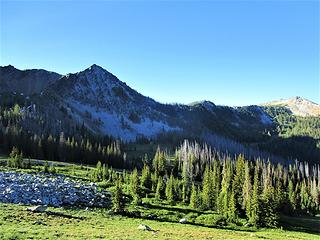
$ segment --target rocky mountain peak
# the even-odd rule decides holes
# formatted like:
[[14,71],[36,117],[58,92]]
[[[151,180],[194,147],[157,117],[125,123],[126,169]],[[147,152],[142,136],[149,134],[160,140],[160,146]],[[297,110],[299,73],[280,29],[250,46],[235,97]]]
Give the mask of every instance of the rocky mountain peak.
[[282,106],[288,108],[294,115],[303,116],[320,116],[320,105],[309,100],[301,97],[300,96],[296,96],[288,99],[283,99],[266,103],[262,105],[269,106]]

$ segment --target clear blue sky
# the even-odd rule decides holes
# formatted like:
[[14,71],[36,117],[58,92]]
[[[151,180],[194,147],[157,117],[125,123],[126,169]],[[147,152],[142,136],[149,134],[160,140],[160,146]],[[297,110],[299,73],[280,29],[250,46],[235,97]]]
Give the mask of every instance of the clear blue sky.
[[199,100],[209,100],[218,104],[231,105],[257,104],[262,102],[299,95],[320,103],[319,64],[319,1],[202,1],[198,2],[184,1],[119,1],[5,1],[1,0],[0,53],[0,65],[11,64],[21,69],[34,68],[43,68],[61,73],[77,72],[95,63],[107,69],[136,90],[161,102],[171,102],[188,103]]

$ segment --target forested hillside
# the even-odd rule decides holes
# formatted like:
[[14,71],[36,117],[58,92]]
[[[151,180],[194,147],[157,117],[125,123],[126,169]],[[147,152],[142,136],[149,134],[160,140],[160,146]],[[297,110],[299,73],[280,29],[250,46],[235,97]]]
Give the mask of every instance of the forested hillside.
[[[126,152],[129,148],[133,152],[127,145],[135,142],[139,144],[162,144],[171,149],[179,145],[184,139],[195,140],[209,144],[219,151],[231,154],[242,154],[249,159],[259,158],[268,159],[273,162],[292,162],[296,160],[316,163],[320,162],[319,118],[316,114],[319,105],[302,98],[293,98],[289,101],[290,107],[279,105],[248,106],[238,107],[218,106],[209,101],[196,102],[188,105],[178,104],[162,104],[148,97],[142,95],[122,82],[110,72],[94,64],[90,67],[80,72],[63,76],[43,70],[18,70],[11,66],[1,67],[0,82],[7,85],[2,90],[0,97],[0,133],[3,137],[0,141],[0,149],[8,153],[14,145],[24,152],[25,156],[40,158],[54,159],[64,161],[95,163],[101,158],[105,159],[107,150],[102,150],[118,141],[122,151],[114,165],[121,166],[123,161],[130,167],[140,163],[144,153],[134,153],[134,157],[126,158]],[[30,91],[30,86],[32,79],[39,83],[39,89],[34,92]],[[304,117],[293,114],[290,109],[303,111]],[[15,84],[8,85],[9,78],[14,78]],[[310,106],[312,111],[308,114]]]

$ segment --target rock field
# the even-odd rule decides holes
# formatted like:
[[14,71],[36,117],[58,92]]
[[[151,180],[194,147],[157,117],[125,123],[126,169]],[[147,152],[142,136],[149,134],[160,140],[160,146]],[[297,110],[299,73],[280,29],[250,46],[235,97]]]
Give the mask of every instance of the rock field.
[[57,207],[66,206],[97,207],[107,207],[111,202],[111,196],[109,192],[103,191],[99,191],[96,185],[92,183],[90,184],[85,184],[62,175],[34,174],[30,174],[10,172],[0,172],[0,202],[9,203],[16,203],[32,205],[45,205]]

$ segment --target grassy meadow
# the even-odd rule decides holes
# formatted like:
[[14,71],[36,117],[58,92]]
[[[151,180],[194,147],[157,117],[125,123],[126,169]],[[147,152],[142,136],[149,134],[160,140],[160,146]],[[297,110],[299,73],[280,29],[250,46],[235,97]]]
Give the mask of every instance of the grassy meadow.
[[[320,216],[314,217],[309,216],[295,217],[281,216],[281,227],[275,229],[247,227],[243,225],[229,224],[220,226],[218,214],[212,211],[205,211],[195,210],[181,204],[171,205],[166,201],[157,201],[147,198],[143,198],[144,205],[133,205],[127,202],[126,207],[126,213],[122,215],[116,215],[109,209],[101,209],[95,208],[91,209],[63,208],[48,208],[47,213],[34,213],[27,211],[25,205],[0,203],[0,239],[247,239],[320,239]],[[55,165],[56,173],[71,176],[85,182],[89,181],[88,174],[95,168],[91,166],[82,166],[68,163],[48,162]],[[5,167],[6,157],[0,157],[0,171],[14,171],[28,173],[36,173],[42,170],[44,162],[39,160],[32,160],[32,169],[13,169]],[[140,224],[145,224],[151,227],[154,231],[145,231],[137,229]],[[100,187],[112,191],[114,187],[107,183],[99,183]],[[182,218],[187,218],[188,224],[182,224],[178,222]],[[126,193],[126,186],[124,185],[124,193]]]

